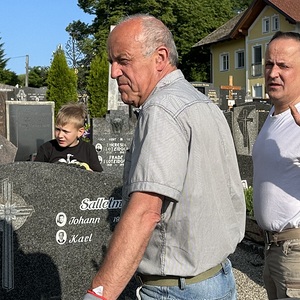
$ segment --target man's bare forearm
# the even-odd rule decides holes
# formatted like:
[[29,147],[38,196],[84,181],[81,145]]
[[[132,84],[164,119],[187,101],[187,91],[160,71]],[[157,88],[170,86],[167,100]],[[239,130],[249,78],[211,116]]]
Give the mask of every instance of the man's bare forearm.
[[156,195],[145,193],[134,193],[125,212],[122,216],[114,232],[104,261],[100,269],[93,280],[92,284],[92,288],[103,286],[104,289],[103,294],[106,299],[111,300],[117,299],[132,277],[138,266],[142,258],[153,231],[160,218],[161,202],[161,198]]

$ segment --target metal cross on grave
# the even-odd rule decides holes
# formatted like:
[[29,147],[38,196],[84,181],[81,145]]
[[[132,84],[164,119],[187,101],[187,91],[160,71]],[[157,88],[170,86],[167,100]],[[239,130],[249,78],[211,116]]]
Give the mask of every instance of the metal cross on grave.
[[2,229],[3,233],[2,240],[2,289],[10,290],[14,288],[14,274],[13,235],[13,227],[15,222],[19,219],[18,229],[23,225],[28,217],[31,216],[34,211],[33,206],[27,205],[23,198],[13,193],[13,184],[7,179],[1,180],[2,194],[2,200],[0,196],[0,224],[3,223]]

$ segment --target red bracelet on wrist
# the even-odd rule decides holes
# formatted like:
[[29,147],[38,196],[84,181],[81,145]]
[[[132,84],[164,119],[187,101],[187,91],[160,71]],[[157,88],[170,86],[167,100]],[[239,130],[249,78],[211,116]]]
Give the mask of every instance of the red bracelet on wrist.
[[96,297],[103,300],[107,300],[105,297],[100,295],[96,293],[92,290],[87,290],[87,293],[91,294]]

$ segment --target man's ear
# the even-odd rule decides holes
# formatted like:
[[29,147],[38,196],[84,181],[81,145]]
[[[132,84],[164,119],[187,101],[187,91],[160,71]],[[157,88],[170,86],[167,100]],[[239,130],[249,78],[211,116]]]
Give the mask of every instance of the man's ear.
[[82,135],[83,135],[85,130],[84,127],[82,127],[78,129],[78,134],[77,135],[79,139]]
[[162,71],[169,62],[169,53],[168,49],[164,46],[159,46],[161,47],[158,47],[156,51],[157,51],[157,55],[156,60],[157,69],[158,71]]

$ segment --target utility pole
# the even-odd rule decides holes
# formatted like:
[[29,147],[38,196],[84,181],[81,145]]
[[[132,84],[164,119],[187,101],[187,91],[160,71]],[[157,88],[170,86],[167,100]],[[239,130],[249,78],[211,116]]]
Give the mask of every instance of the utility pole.
[[25,77],[25,87],[28,87],[28,83],[29,71],[29,55],[26,55],[26,59],[25,68],[26,72]]

